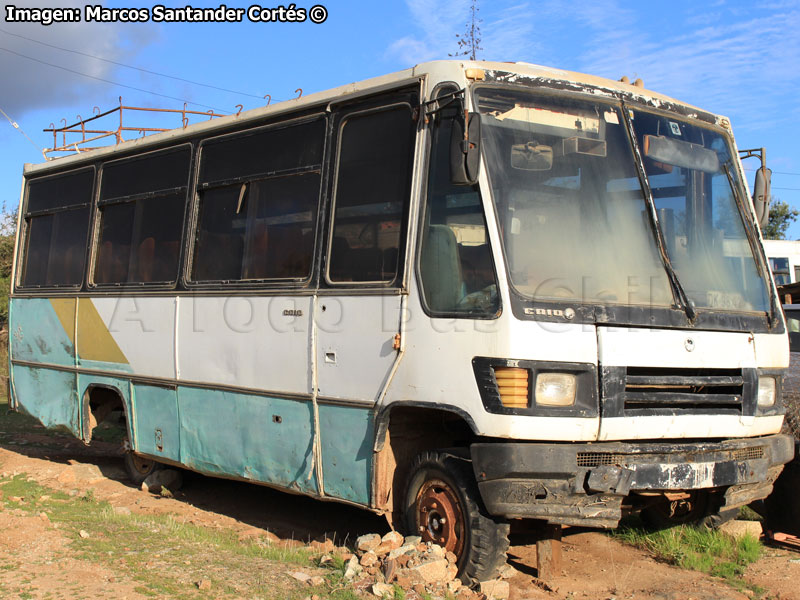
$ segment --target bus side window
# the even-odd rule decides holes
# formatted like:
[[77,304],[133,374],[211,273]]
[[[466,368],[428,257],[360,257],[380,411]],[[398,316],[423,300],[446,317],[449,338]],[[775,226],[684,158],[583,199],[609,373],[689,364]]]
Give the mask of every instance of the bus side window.
[[359,282],[392,283],[397,279],[402,235],[408,210],[414,150],[415,128],[411,107],[405,103],[381,110],[347,116],[341,125],[333,223],[333,232],[327,276],[331,283]]
[[187,194],[191,149],[188,145],[175,149],[147,154],[140,158],[111,162],[104,166],[98,205],[99,225],[98,245],[93,280],[94,284],[157,283],[169,283],[177,280],[180,242],[182,234]]
[[94,183],[94,168],[38,180],[32,180],[29,184],[24,216],[25,240],[19,284],[24,287],[75,286],[82,282],[84,269],[85,246],[88,232],[90,206]]
[[304,280],[310,277],[315,238],[325,120],[318,119],[313,121],[248,132],[211,141],[203,147],[200,170],[198,221],[190,279],[195,282],[227,281]]
[[425,218],[421,231],[421,242],[419,268],[424,300],[427,310],[434,314],[495,315],[499,309],[496,278],[478,186],[451,185],[449,157],[452,117],[443,116],[434,126]]

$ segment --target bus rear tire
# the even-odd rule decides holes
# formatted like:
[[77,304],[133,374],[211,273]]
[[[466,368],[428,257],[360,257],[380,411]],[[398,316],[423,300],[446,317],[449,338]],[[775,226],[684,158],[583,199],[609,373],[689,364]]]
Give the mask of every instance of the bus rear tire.
[[489,516],[481,500],[469,460],[444,451],[426,451],[418,456],[412,465],[404,497],[403,512],[403,521],[407,535],[420,535],[423,541],[436,543],[457,556],[458,575],[465,584],[475,580],[481,581],[491,578],[505,561],[508,547],[509,524]]
[[124,453],[124,465],[129,479],[136,485],[140,485],[153,473],[163,468],[162,464],[155,461],[136,454],[131,451]]

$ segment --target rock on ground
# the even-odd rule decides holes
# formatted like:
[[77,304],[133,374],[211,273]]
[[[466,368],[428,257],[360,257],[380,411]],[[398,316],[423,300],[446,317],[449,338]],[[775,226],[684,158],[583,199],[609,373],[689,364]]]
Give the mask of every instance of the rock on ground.
[[762,536],[762,526],[760,522],[756,521],[744,521],[735,520],[725,523],[720,527],[720,531],[736,539],[739,539],[748,535],[749,535],[757,540]]
[[141,489],[146,492],[157,494],[161,493],[162,489],[166,488],[173,492],[181,488],[182,482],[182,476],[179,471],[172,469],[161,469],[150,474],[141,485]]

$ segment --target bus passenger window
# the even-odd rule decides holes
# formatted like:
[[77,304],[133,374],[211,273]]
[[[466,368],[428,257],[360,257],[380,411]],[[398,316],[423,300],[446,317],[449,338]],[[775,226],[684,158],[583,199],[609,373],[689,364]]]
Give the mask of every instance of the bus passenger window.
[[296,279],[307,278],[310,274],[319,190],[319,173],[308,173],[250,182],[242,192],[242,184],[208,190],[201,196],[199,223],[192,277],[193,281],[233,280]]
[[453,118],[443,118],[434,128],[434,135],[425,219],[421,232],[421,245],[419,266],[424,298],[427,308],[434,313],[452,313],[468,315],[495,315],[499,309],[496,279],[480,194],[477,187],[454,185],[450,183],[449,147]]
[[203,146],[200,169],[198,225],[195,237],[190,279],[195,282],[229,281],[304,280],[310,277],[314,246],[320,185],[321,161],[324,138],[324,119],[247,133],[214,140]]
[[399,270],[401,243],[409,201],[415,128],[410,105],[403,104],[376,112],[354,115],[346,118],[341,128],[333,223],[333,232],[328,270],[328,280],[333,283],[360,282],[377,282],[390,283],[396,280]]
[[29,183],[24,216],[25,240],[19,284],[24,287],[69,286],[79,285],[83,278],[85,251],[89,220],[89,210],[94,182],[94,168],[33,181]]
[[150,154],[138,159],[118,161],[104,165],[99,202],[99,235],[93,282],[97,284],[166,283],[177,281],[180,244],[183,227],[191,151],[188,145],[179,148]]

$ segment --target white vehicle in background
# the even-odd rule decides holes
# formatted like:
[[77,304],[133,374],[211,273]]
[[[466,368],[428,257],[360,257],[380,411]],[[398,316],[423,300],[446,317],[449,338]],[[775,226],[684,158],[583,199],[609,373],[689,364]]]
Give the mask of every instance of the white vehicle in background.
[[487,578],[504,559],[510,522],[526,518],[557,524],[615,527],[624,513],[636,511],[659,523],[695,520],[766,497],[794,446],[781,432],[781,381],[789,359],[786,330],[728,120],[637,86],[529,64],[441,61],[309,96],[25,168],[10,323],[12,402],[50,427],[63,427],[88,442],[94,426],[115,409],[127,415],[130,472],[140,480],[160,464],[176,464],[210,475],[247,480],[325,499],[345,501],[386,515],[392,524],[456,552],[461,577]]

